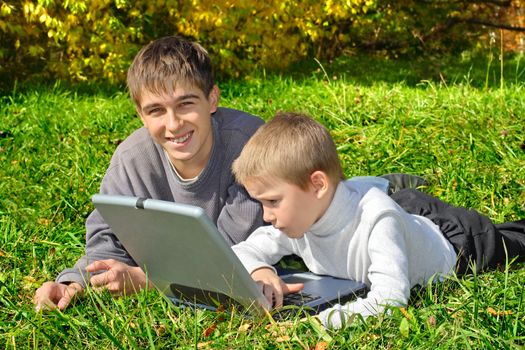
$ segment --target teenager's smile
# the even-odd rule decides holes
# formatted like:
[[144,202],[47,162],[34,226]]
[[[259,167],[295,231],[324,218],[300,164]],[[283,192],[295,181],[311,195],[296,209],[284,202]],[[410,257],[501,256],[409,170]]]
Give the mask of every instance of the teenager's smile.
[[184,146],[188,144],[191,140],[192,134],[193,136],[194,131],[190,131],[185,133],[184,134],[173,137],[167,137],[168,141],[169,141],[179,146]]

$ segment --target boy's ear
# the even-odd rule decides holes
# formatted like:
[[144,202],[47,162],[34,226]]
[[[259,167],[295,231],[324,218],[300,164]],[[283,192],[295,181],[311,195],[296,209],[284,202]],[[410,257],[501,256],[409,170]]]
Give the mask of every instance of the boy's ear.
[[322,171],[314,171],[310,176],[310,180],[312,187],[316,194],[318,198],[322,197],[326,193],[328,192],[329,188],[329,181],[328,177],[326,173]]
[[220,95],[220,91],[217,85],[214,85],[208,97],[208,101],[210,102],[210,113],[215,113],[218,107]]

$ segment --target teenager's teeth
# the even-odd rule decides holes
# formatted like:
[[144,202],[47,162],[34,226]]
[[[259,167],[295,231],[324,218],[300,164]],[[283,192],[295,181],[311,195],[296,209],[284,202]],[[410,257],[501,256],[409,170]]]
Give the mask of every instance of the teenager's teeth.
[[186,134],[186,135],[179,138],[175,138],[174,137],[173,142],[178,143],[182,143],[189,139],[189,138],[191,135],[191,133],[190,133]]

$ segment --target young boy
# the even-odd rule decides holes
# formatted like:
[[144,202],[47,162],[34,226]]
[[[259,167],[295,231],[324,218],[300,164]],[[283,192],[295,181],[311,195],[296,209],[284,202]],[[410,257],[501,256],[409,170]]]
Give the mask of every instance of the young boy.
[[[135,196],[187,203],[202,207],[217,226],[224,239],[231,244],[242,241],[255,229],[263,224],[260,205],[249,197],[243,188],[235,182],[231,170],[231,164],[247,140],[263,122],[260,118],[236,110],[218,107],[219,99],[219,90],[215,83],[210,59],[207,53],[200,45],[175,37],[165,37],[149,44],[138,53],[128,71],[128,88],[144,127],[137,130],[118,146],[101,184],[100,193]],[[64,309],[74,295],[83,290],[87,281],[95,288],[106,288],[114,294],[127,294],[135,292],[146,285],[146,277],[114,235],[99,213],[95,209],[86,221],[87,237],[85,256],[79,259],[73,268],[67,269],[60,273],[55,282],[46,282],[35,293],[36,308],[47,307]]]
[[454,272],[457,264],[459,272],[466,272],[470,260],[475,261],[477,270],[491,268],[507,261],[503,246],[507,248],[509,261],[516,257],[521,261],[525,260],[525,220],[502,225],[494,225],[485,217],[473,211],[454,207],[413,189],[406,189],[396,192],[390,197],[376,187],[368,186],[365,182],[343,181],[343,175],[335,146],[327,130],[318,123],[304,115],[280,114],[259,129],[248,142],[233,165],[234,176],[263,207],[264,219],[273,225],[259,228],[245,241],[232,247],[235,252],[262,289],[265,296],[277,306],[281,306],[283,294],[300,290],[300,285],[286,285],[277,275],[272,265],[285,255],[294,254],[302,257],[308,268],[314,273],[363,281],[370,289],[365,298],[322,311],[318,316],[324,326],[338,328],[344,325],[350,315],[357,313],[365,317],[381,312],[386,305],[406,305],[412,286],[426,284],[429,279]]

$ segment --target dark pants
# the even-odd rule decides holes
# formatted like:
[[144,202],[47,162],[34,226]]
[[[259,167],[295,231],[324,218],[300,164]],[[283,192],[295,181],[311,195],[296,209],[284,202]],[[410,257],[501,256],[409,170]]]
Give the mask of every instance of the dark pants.
[[458,255],[457,274],[463,274],[472,270],[472,263],[475,263],[475,271],[477,272],[502,265],[516,257],[518,262],[525,261],[525,220],[522,220],[500,224],[493,224],[490,219],[473,210],[468,210],[461,207],[455,207],[436,198],[414,189],[404,189],[392,194],[391,198],[409,213],[426,217],[438,225],[442,233],[450,242]]

